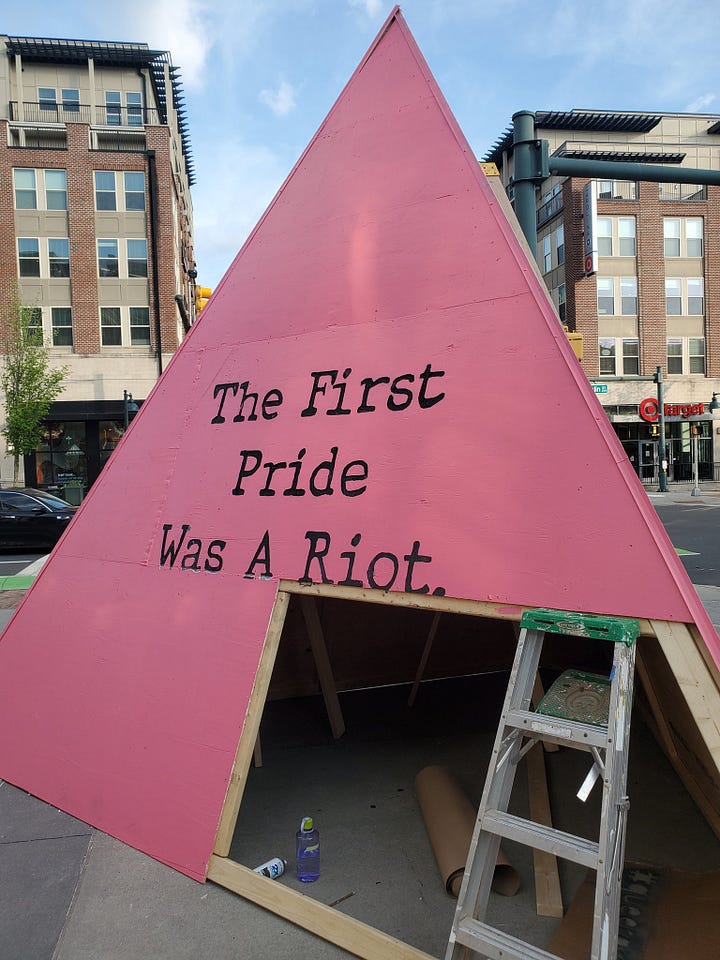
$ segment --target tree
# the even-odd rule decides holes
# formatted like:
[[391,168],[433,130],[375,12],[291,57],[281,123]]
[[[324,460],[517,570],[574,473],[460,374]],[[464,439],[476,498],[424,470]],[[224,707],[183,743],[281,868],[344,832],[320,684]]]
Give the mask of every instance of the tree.
[[42,438],[44,419],[52,402],[61,394],[69,367],[51,368],[49,356],[43,344],[40,308],[26,307],[15,294],[3,312],[3,362],[0,383],[5,399],[5,423],[1,431],[6,441],[8,450],[14,457],[14,484],[18,484],[20,456],[33,452]]

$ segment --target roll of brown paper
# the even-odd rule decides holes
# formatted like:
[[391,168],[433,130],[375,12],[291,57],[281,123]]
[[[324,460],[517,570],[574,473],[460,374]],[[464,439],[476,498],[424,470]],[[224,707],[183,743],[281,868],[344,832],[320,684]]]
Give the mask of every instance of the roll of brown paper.
[[[415,779],[416,794],[439,870],[448,893],[457,898],[459,893],[477,813],[457,779],[446,766],[430,766],[420,770]],[[519,890],[520,882],[518,874],[500,849],[495,870],[492,889],[503,896],[513,896]]]

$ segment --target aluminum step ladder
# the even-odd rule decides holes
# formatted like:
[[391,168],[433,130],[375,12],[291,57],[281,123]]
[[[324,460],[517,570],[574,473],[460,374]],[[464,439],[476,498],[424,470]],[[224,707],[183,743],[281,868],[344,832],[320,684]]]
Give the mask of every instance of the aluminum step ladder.
[[[627,766],[638,620],[540,609],[523,613],[517,647],[448,944],[446,960],[478,956],[501,960],[558,960],[557,956],[484,923],[499,844],[505,837],[597,870],[590,960],[616,960],[618,924],[628,802],[626,794]],[[591,753],[594,763],[579,793],[585,797],[598,777],[602,777],[603,791],[598,842],[590,841],[507,813],[518,761],[540,739]],[[556,680],[533,712],[531,698],[546,632],[605,640],[614,643],[613,665],[610,678],[568,670]]]

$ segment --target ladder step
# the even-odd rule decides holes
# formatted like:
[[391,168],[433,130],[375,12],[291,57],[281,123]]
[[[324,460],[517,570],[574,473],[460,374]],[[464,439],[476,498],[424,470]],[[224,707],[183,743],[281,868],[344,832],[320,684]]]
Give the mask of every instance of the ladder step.
[[580,837],[494,809],[485,811],[482,821],[482,830],[564,858],[591,868],[596,869],[598,864],[599,846],[597,842]]
[[458,943],[492,960],[560,960],[556,955],[539,948],[475,919],[466,916],[459,922],[456,933],[456,939]]
[[598,726],[518,709],[510,709],[504,720],[505,725],[537,736],[542,739],[562,745],[572,745],[578,748],[587,748],[594,747],[604,749],[608,744],[608,728]]

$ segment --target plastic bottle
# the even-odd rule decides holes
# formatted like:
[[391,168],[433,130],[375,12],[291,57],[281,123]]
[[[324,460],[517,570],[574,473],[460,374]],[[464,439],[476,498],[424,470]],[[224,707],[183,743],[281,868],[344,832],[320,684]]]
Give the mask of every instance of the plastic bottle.
[[314,826],[312,817],[303,817],[300,828],[296,834],[296,866],[297,878],[302,882],[314,882],[320,877],[320,853],[319,832]]

